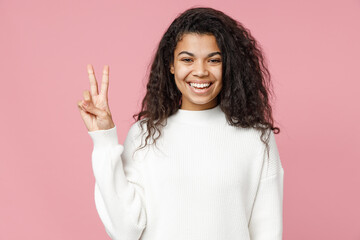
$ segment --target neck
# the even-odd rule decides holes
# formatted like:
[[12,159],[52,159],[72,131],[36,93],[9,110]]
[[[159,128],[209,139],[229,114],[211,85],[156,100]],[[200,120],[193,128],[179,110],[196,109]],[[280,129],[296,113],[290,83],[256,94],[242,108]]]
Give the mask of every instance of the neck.
[[218,104],[217,98],[216,98],[205,104],[194,104],[186,100],[182,100],[182,102],[180,108],[180,109],[185,110],[200,111],[210,109],[216,107]]

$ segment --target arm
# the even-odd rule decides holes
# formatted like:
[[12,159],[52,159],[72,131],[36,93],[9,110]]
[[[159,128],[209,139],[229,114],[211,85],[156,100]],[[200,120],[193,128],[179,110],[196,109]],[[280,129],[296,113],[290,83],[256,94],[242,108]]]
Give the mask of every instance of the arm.
[[284,171],[282,167],[281,162],[273,132],[270,133],[269,150],[269,158],[267,158],[267,154],[265,152],[265,158],[260,181],[255,200],[249,225],[249,229],[251,240],[282,240],[283,224],[283,181]]
[[96,208],[108,234],[113,239],[138,240],[146,226],[146,214],[143,202],[143,198],[144,194],[140,169],[138,165],[131,156],[134,146],[131,132],[131,128],[123,145],[119,145],[118,140],[117,132],[116,127],[106,130],[100,130],[88,132],[92,139],[94,146],[92,154],[92,165],[95,178],[95,200]]

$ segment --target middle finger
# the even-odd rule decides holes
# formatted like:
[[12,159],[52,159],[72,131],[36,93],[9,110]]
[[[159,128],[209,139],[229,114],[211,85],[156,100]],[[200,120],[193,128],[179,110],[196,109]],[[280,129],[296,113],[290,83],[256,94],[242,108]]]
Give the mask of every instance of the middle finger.
[[101,85],[101,89],[100,94],[102,94],[107,98],[108,93],[109,79],[109,66],[107,65],[105,65],[103,71],[102,81]]

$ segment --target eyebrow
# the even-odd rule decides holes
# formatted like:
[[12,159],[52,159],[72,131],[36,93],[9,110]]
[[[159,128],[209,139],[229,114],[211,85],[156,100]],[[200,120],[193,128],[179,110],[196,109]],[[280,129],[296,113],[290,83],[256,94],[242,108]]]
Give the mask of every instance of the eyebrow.
[[[194,57],[195,55],[194,54],[187,51],[183,51],[179,53],[178,56],[181,54],[187,54]],[[219,52],[213,52],[207,55],[209,56],[206,57],[211,57],[218,54],[221,56],[221,53]]]

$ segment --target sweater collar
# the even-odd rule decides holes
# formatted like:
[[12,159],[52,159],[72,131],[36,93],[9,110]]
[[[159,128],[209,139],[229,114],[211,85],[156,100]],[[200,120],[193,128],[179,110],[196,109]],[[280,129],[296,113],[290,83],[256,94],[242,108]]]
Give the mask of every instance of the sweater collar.
[[199,125],[209,124],[218,122],[220,118],[224,117],[224,114],[221,109],[219,103],[217,106],[210,109],[200,110],[189,110],[179,109],[176,113],[171,116],[175,121],[180,122],[192,124]]

